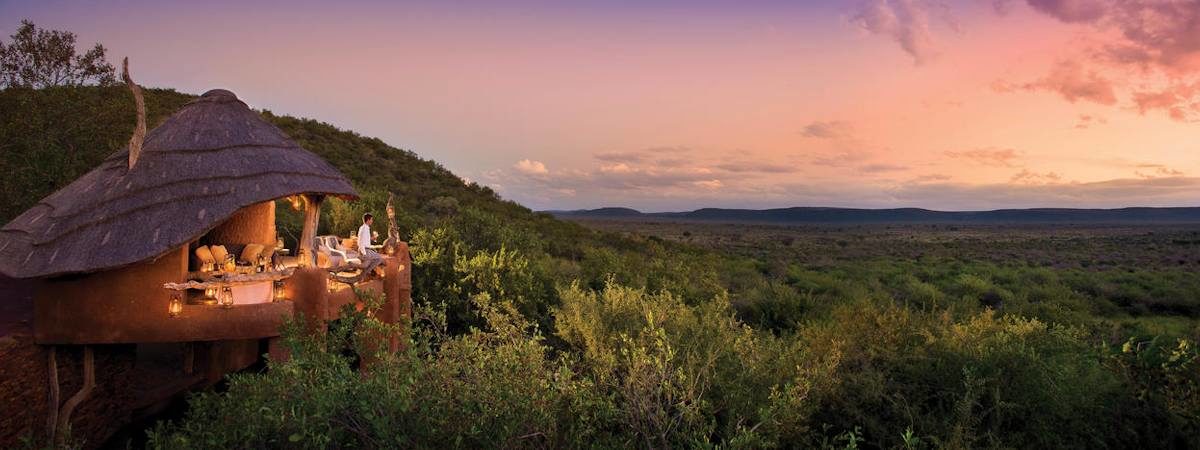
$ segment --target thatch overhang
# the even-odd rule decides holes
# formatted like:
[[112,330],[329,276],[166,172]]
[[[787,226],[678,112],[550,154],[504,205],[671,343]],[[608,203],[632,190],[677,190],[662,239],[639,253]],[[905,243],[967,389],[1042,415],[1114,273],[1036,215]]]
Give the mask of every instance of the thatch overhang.
[[0,273],[15,278],[48,277],[113,269],[156,258],[201,236],[246,206],[298,194],[315,194],[354,198],[358,195],[348,180],[328,162],[304,149],[227,90],[212,90],[188,104],[147,135],[135,166],[128,167],[128,147],[109,156],[100,166],[49,196],[0,229]]

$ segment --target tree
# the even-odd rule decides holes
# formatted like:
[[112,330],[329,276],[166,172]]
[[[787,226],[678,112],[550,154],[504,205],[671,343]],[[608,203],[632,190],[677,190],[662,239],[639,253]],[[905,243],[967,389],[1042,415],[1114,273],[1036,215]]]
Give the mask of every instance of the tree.
[[57,86],[75,86],[87,84],[111,85],[116,83],[115,68],[105,60],[106,49],[98,43],[84,54],[76,54],[76,36],[73,32],[38,29],[30,20],[23,20],[17,32],[11,36],[12,41],[8,43],[0,42],[0,88],[19,87],[38,89]]

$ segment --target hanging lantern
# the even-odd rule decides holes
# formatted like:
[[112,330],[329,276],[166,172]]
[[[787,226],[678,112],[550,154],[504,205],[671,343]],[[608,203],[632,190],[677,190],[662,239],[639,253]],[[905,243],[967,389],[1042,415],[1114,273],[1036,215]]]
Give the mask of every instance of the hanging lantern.
[[272,302],[279,302],[287,300],[286,292],[283,280],[277,280],[273,282]]
[[233,297],[231,287],[226,287],[222,288],[218,301],[220,305],[225,308],[231,308],[233,305]]
[[170,317],[178,317],[182,313],[183,305],[182,296],[180,292],[175,292],[172,296],[169,303],[169,313]]
[[302,210],[304,202],[303,198],[298,195],[288,197],[288,201],[289,201],[294,210],[298,211]]

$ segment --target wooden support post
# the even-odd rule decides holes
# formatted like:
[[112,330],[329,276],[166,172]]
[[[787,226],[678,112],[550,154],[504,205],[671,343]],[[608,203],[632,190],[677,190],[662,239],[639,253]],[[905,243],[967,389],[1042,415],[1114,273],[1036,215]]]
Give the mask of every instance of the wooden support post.
[[95,387],[95,379],[94,358],[93,349],[89,346],[85,345],[83,349],[83,384],[79,391],[64,403],[58,415],[58,421],[56,433],[56,448],[63,448],[69,431],[71,416],[76,407],[89,397],[92,391]]
[[304,199],[304,221],[303,228],[298,246],[299,265],[302,267],[314,267],[316,264],[316,257],[314,246],[317,230],[319,224],[320,208],[323,196],[306,194],[301,197]]
[[48,399],[47,440],[47,448],[54,448],[57,436],[57,431],[58,415],[60,403],[59,395],[60,391],[56,354],[57,346],[49,346],[48,355],[49,390]]

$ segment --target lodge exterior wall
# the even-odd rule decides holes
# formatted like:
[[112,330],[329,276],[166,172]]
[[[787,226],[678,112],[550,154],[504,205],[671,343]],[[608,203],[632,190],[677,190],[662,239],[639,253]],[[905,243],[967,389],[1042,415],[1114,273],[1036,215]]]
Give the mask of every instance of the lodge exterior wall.
[[292,315],[292,303],[284,302],[244,305],[229,309],[186,304],[180,317],[169,318],[168,308],[172,292],[163,288],[163,283],[185,281],[188,259],[185,246],[155,261],[137,264],[125,268],[72,278],[44,280],[35,293],[34,322],[35,338],[39,344],[100,344],[177,342],[260,338],[276,336],[285,316]]
[[275,210],[275,201],[267,201],[240,209],[227,220],[210,231],[203,240],[202,244],[249,244],[254,243],[268,245],[276,243]]

